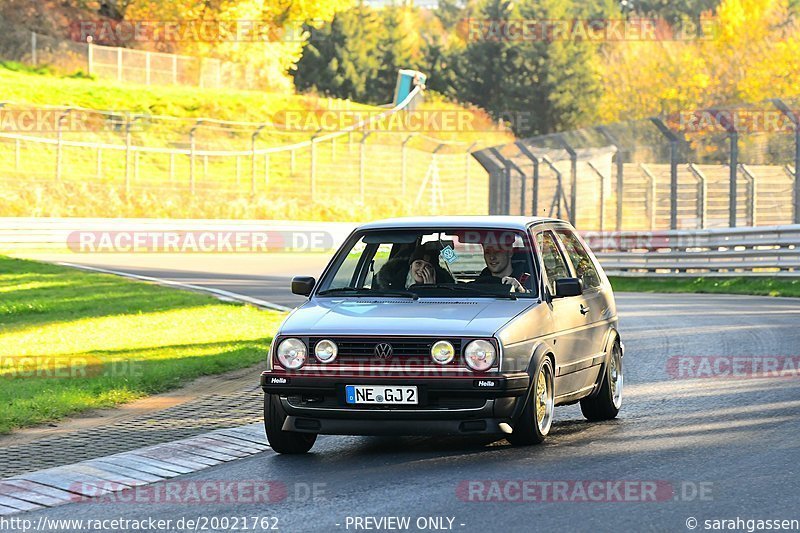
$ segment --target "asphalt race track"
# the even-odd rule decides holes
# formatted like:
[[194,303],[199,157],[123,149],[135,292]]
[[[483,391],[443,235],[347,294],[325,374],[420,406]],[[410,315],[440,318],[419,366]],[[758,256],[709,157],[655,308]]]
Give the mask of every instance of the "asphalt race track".
[[[502,441],[448,438],[320,437],[309,456],[280,456],[270,451],[179,478],[181,482],[212,480],[222,482],[273,481],[277,488],[270,503],[251,503],[242,498],[235,503],[80,503],[19,515],[35,522],[40,518],[129,519],[192,519],[216,517],[276,517],[278,531],[326,531],[404,530],[401,523],[372,521],[365,518],[410,517],[408,530],[417,531],[417,518],[440,517],[440,521],[418,522],[429,530],[488,531],[704,531],[706,520],[756,520],[799,519],[800,383],[796,366],[800,344],[800,300],[742,296],[618,294],[622,336],[626,345],[624,406],[617,420],[601,424],[585,422],[577,406],[559,407],[549,440],[540,447],[515,448]],[[264,264],[248,274],[242,266],[227,273],[218,262],[212,272],[184,274],[198,284],[207,283],[288,305],[298,301],[288,293],[286,271],[264,281]],[[759,377],[742,376],[757,355],[779,363],[784,370]],[[161,264],[157,266],[136,265],[129,271],[152,276],[177,271]],[[316,263],[296,267],[313,275]],[[734,367],[739,377],[724,375]],[[605,482],[624,481],[622,487]]]

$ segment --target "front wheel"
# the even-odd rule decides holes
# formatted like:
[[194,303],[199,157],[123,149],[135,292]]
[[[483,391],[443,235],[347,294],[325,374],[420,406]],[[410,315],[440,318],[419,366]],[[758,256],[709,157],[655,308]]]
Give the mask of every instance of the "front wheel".
[[304,433],[288,431],[284,431],[282,427],[288,415],[281,404],[279,395],[265,394],[264,401],[264,422],[268,443],[275,452],[283,454],[300,454],[307,453],[312,447],[316,441],[317,435],[312,433]]
[[581,400],[580,404],[583,415],[590,421],[610,420],[616,417],[622,405],[623,379],[623,364],[622,351],[619,343],[615,343],[612,348],[612,352],[604,373],[602,386],[595,396]]
[[529,399],[512,433],[506,438],[512,445],[528,445],[542,443],[550,430],[552,424],[554,408],[554,374],[552,361],[547,357],[543,357],[534,376],[534,381]]

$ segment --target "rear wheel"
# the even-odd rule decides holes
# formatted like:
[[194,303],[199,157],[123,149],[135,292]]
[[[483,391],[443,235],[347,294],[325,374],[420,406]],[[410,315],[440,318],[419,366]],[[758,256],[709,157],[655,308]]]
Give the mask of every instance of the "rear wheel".
[[507,437],[508,441],[515,445],[528,445],[542,443],[550,430],[552,424],[554,408],[554,374],[552,361],[547,357],[543,357],[534,375],[534,381],[530,397],[517,423],[514,427],[512,434]]
[[590,421],[610,420],[616,417],[622,405],[623,379],[623,370],[622,351],[619,344],[615,343],[612,348],[612,352],[604,373],[602,386],[595,396],[581,400],[580,404],[583,415]]
[[282,427],[288,415],[281,404],[279,395],[265,394],[264,401],[264,421],[266,434],[269,444],[274,451],[283,454],[302,454],[308,452],[316,441],[317,435],[312,433],[304,433],[288,431],[284,431]]

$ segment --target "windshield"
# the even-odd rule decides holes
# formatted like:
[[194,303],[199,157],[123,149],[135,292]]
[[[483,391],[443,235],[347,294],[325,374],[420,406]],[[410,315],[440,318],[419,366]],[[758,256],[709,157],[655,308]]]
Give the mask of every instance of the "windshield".
[[535,280],[537,278],[528,237],[523,231],[475,229],[429,229],[425,230],[369,231],[356,234],[344,245],[335,258],[332,266],[321,281],[317,295],[322,297],[339,296],[395,296],[413,298],[427,297],[448,298],[538,298]]

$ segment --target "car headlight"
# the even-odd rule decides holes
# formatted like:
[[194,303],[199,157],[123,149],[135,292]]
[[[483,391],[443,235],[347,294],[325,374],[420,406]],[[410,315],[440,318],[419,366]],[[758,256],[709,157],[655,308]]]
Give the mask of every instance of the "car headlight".
[[447,341],[441,340],[434,343],[431,349],[431,356],[434,362],[444,365],[449,363],[455,358],[455,350],[452,344]]
[[338,354],[338,347],[332,340],[325,339],[318,342],[315,347],[315,355],[318,360],[323,363],[329,363],[335,360]]
[[299,339],[295,338],[288,338],[279,343],[277,355],[278,360],[283,367],[287,369],[294,370],[299,369],[305,363],[307,356],[307,352],[305,344]]
[[479,371],[486,371],[492,367],[496,360],[497,356],[497,352],[493,344],[485,340],[474,340],[467,345],[465,349],[465,360],[467,364],[472,370]]

